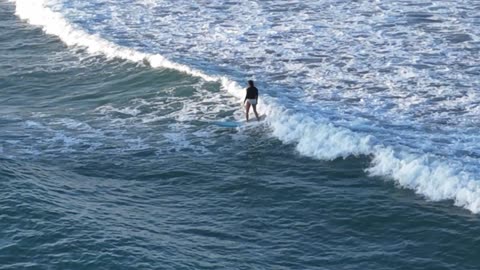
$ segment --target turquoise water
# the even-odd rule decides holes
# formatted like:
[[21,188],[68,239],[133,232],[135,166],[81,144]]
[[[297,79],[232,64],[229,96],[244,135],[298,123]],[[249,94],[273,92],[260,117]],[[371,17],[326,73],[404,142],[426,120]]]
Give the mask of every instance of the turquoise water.
[[[259,82],[261,92],[266,96],[259,106],[267,116],[266,121],[243,125],[237,129],[217,126],[216,121],[240,121],[243,117],[238,97],[225,89],[225,83],[149,62],[109,56],[102,51],[93,51],[87,46],[68,46],[59,35],[46,34],[40,27],[19,19],[15,14],[16,3],[0,1],[0,269],[478,269],[480,265],[478,254],[480,224],[473,196],[463,204],[461,195],[469,191],[460,177],[458,194],[453,196],[438,183],[433,192],[422,192],[422,184],[408,185],[396,172],[389,176],[372,173],[372,165],[381,155],[357,145],[360,150],[348,152],[347,146],[363,140],[342,141],[343,136],[357,138],[350,131],[373,136],[372,140],[388,146],[394,139],[382,141],[387,135],[359,125],[351,128],[336,111],[317,110],[304,96],[291,92],[277,99],[274,92],[289,82],[276,81],[269,90],[266,82]],[[213,64],[192,54],[183,59],[177,54],[173,59],[213,75],[224,72],[236,80],[248,67]],[[453,169],[464,157],[457,175],[475,174],[467,169],[476,164],[475,149],[464,145],[471,153],[462,156],[455,150],[446,159]],[[407,136],[412,129],[424,135],[419,128],[403,127],[375,119],[378,130],[400,130],[396,136]],[[402,161],[422,180],[423,175],[407,159]],[[135,39],[125,33],[124,46],[135,46]],[[319,133],[329,127],[341,134],[325,136]],[[77,2],[71,1],[70,5],[64,4],[67,18]],[[291,113],[296,111],[303,113],[290,118],[279,117],[285,112]],[[441,174],[426,179],[434,183],[444,181]],[[99,10],[116,4],[106,2],[102,5],[91,3]],[[445,123],[444,130],[435,126],[431,129],[440,133],[452,127]],[[341,142],[326,148],[319,148],[337,139]],[[428,158],[445,158],[440,151]],[[258,78],[269,78],[272,74],[258,73]],[[333,121],[325,126],[319,117]],[[338,100],[338,108],[343,108],[345,100]],[[478,72],[478,67],[469,67],[469,72]],[[335,107],[334,99],[325,102]],[[293,104],[281,103],[297,99]],[[306,124],[299,127],[294,120]]]

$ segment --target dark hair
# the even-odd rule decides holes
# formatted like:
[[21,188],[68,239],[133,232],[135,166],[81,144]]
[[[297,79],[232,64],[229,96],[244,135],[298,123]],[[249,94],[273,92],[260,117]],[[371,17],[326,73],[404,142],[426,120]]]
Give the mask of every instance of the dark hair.
[[248,84],[253,87],[254,85],[254,84],[253,80],[248,80]]

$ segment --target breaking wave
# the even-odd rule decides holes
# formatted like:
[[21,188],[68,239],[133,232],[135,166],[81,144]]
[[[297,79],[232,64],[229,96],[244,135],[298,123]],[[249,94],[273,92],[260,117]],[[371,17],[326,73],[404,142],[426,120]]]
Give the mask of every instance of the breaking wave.
[[[372,165],[366,170],[372,175],[392,179],[402,187],[410,189],[430,200],[436,201],[445,200],[453,200],[455,205],[463,207],[474,213],[480,213],[480,186],[475,174],[466,170],[462,164],[457,162],[451,162],[444,157],[432,154],[423,154],[415,153],[407,148],[387,144],[374,135],[360,132],[355,132],[345,127],[337,126],[320,117],[315,117],[286,108],[276,98],[266,95],[262,99],[262,111],[268,115],[266,122],[270,127],[273,135],[284,143],[296,145],[296,149],[300,154],[317,159],[330,160],[352,156],[370,156]],[[12,0],[16,7],[17,16],[31,24],[42,28],[45,33],[57,36],[67,45],[81,47],[93,54],[101,54],[108,58],[119,58],[157,68],[173,69],[209,81],[219,82],[224,90],[241,100],[243,96],[242,89],[238,83],[225,75],[211,75],[187,65],[177,63],[160,54],[150,54],[119,45],[104,39],[98,35],[91,34],[74,26],[60,13],[49,8],[49,1],[41,0]]]

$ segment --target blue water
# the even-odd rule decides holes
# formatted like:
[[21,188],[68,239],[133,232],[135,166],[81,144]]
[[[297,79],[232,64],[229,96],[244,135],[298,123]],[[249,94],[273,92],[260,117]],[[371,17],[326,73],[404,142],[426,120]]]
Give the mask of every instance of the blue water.
[[[478,86],[479,14],[477,1],[378,3],[378,9],[367,12],[373,3],[253,1],[217,4],[185,1],[89,1],[21,1],[0,3],[0,269],[480,269],[478,250],[480,239],[477,127]],[[230,128],[218,126],[219,122],[243,121],[243,85],[246,78],[258,80],[261,96],[259,109],[265,120]],[[363,44],[352,42],[349,47],[347,35],[364,39],[376,33],[378,39]],[[175,66],[157,60],[155,53],[174,61]],[[394,56],[386,67],[380,54]],[[435,41],[437,52],[424,52]],[[336,15],[340,27],[329,24]],[[230,13],[244,15],[230,21]],[[138,60],[131,52],[144,54]],[[421,40],[428,43],[410,47]],[[323,33],[338,33],[324,38]]]

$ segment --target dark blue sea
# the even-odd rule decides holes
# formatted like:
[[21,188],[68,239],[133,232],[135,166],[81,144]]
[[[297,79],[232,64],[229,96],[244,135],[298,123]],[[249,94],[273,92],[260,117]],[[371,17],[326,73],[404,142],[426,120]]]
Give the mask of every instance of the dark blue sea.
[[[480,2],[476,0],[329,1],[241,0],[237,1],[149,0],[0,0],[0,269],[317,269],[480,270]],[[258,109],[264,120],[246,122],[242,104],[247,80],[254,80],[260,92]],[[239,123],[234,128],[223,123]]]

